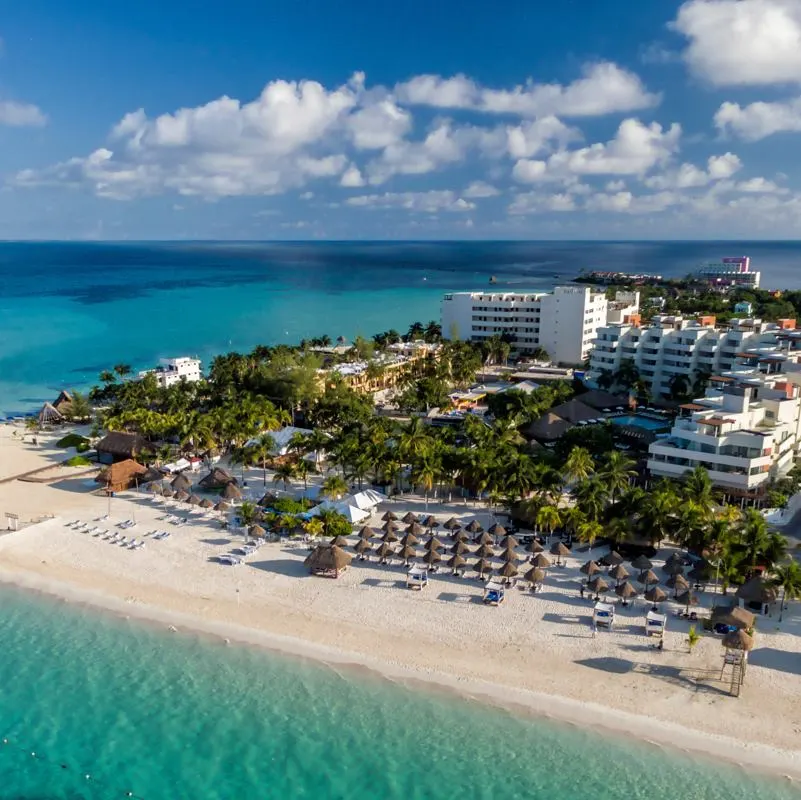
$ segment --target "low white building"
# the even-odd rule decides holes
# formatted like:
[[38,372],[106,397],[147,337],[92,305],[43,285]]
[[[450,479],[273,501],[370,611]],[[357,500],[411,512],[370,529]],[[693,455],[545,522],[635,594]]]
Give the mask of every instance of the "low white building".
[[724,287],[759,288],[761,276],[760,271],[750,271],[750,258],[746,256],[737,256],[735,257],[725,257],[716,262],[712,262],[702,265],[693,276],[714,286]]
[[755,348],[741,354],[734,369],[724,374],[713,376],[704,396],[682,405],[669,436],[657,440],[649,446],[648,469],[652,475],[679,478],[699,465],[707,470],[714,484],[738,496],[756,496],[770,479],[786,473],[793,466],[801,431],[801,368],[797,362],[797,354],[790,354],[778,348]]
[[154,375],[158,383],[165,388],[171,386],[182,380],[189,382],[196,382],[202,380],[201,363],[199,359],[185,356],[181,357],[160,359],[159,366],[151,370],[140,371],[137,375],[140,379],[150,374]]
[[[580,364],[585,360],[595,339],[597,330],[608,322],[609,304],[605,294],[584,286],[557,286],[552,293],[477,292],[453,293],[444,296],[441,308],[441,325],[444,338],[481,341],[493,336],[506,334],[510,337],[513,350],[521,356],[542,348],[547,352],[552,362],[559,364]],[[615,317],[625,318],[622,309],[632,309],[639,298],[638,293],[627,293],[613,304]]]

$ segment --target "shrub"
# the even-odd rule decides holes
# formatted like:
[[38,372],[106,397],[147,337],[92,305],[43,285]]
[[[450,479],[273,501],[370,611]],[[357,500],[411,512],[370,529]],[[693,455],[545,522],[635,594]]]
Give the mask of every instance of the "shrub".
[[92,466],[94,463],[84,456],[77,455],[70,458],[64,462],[66,466],[74,467],[81,466]]
[[81,452],[80,448],[84,445],[84,449],[88,449],[89,440],[84,437],[74,433],[71,433],[66,435],[57,442],[57,446],[61,448],[66,448],[73,447],[77,449]]

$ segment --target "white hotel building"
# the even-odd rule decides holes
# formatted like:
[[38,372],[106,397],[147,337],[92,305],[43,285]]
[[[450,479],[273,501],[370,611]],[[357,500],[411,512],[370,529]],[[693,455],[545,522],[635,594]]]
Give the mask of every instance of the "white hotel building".
[[142,378],[149,374],[154,375],[159,385],[166,388],[184,380],[188,382],[195,382],[200,381],[202,377],[200,359],[185,357],[160,359],[159,366],[154,369],[141,371],[138,374],[138,378]]
[[543,347],[554,364],[579,365],[587,358],[599,328],[611,321],[622,321],[638,311],[639,293],[619,293],[614,302],[609,303],[604,293],[582,286],[557,286],[552,293],[470,292],[448,294],[444,296],[441,309],[441,324],[444,337],[466,340],[481,341],[496,335],[508,334],[512,337],[511,344],[513,350],[522,356]]
[[604,372],[616,372],[625,360],[632,360],[643,379],[649,383],[654,396],[666,396],[670,390],[670,381],[675,374],[683,374],[691,381],[700,374],[715,374],[732,370],[738,362],[738,353],[751,348],[763,346],[776,346],[780,339],[792,337],[796,320],[781,320],[777,323],[766,323],[756,319],[734,319],[725,326],[717,327],[714,315],[694,318],[684,318],[680,316],[656,316],[647,327],[632,323],[607,325],[598,329],[596,341],[591,353],[587,382],[594,387]]
[[755,348],[739,353],[734,369],[722,375],[713,376],[704,396],[682,406],[669,435],[649,445],[648,468],[652,476],[678,478],[698,466],[706,468],[714,484],[738,496],[756,496],[768,481],[785,473],[792,467],[801,441],[801,367],[798,363],[800,338],[792,336],[771,347]]

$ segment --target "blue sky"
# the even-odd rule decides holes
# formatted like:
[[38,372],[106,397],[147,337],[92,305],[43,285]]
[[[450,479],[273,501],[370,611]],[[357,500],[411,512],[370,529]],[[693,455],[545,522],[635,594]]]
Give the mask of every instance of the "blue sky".
[[606,0],[564,0],[560,3],[405,0],[401,3],[309,0],[291,3],[201,0],[124,4],[79,0],[64,3],[0,1],[0,239],[103,239],[752,238],[798,238],[801,201],[801,0]]

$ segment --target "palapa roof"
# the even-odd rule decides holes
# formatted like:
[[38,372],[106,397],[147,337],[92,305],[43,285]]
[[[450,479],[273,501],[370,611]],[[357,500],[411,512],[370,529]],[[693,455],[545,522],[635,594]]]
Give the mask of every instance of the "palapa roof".
[[498,536],[505,537],[507,533],[506,529],[498,523],[494,523],[488,528],[488,532],[494,536]]
[[380,527],[384,532],[388,532],[397,530],[399,526],[394,520],[388,520]]
[[474,518],[465,528],[469,532],[474,534],[482,532],[484,529],[481,525],[478,520]]
[[491,572],[493,568],[493,564],[489,560],[484,558],[480,558],[475,564],[474,567],[475,571],[480,573]]
[[430,565],[437,562],[441,561],[442,557],[435,549],[427,549],[423,556],[423,561]]
[[579,398],[574,398],[550,409],[550,413],[554,414],[559,418],[569,423],[575,423],[592,420],[598,418],[598,411],[594,408],[586,404]]
[[254,524],[249,527],[248,532],[249,535],[255,538],[265,536],[266,530],[258,524]]
[[633,567],[639,570],[649,570],[653,567],[653,563],[643,554],[641,554],[631,561]]
[[588,581],[588,587],[597,593],[603,592],[609,589],[609,585],[607,581],[602,576],[598,575]]
[[40,424],[50,424],[63,422],[64,418],[63,416],[50,402],[45,402],[42,407],[38,415],[38,420]]
[[422,525],[417,522],[412,522],[414,523],[409,524],[406,531],[407,534],[412,534],[416,536],[420,536],[425,534],[426,530]]
[[524,579],[532,583],[541,583],[545,579],[546,575],[545,571],[543,569],[536,567],[532,567],[524,574]]
[[682,604],[687,605],[696,605],[699,603],[699,599],[689,588],[684,591],[680,593],[676,596],[676,601]]
[[495,556],[495,552],[491,545],[481,545],[476,551],[477,556],[482,559],[487,558],[491,558]]
[[601,558],[599,561],[600,564],[606,566],[615,566],[619,564],[623,563],[624,559],[620,554],[613,550]]
[[160,470],[153,466],[147,468],[142,480],[148,482],[159,482],[163,480],[165,476]]
[[570,549],[565,546],[562,542],[557,542],[551,547],[550,552],[552,554],[561,557],[565,557],[571,555]]
[[187,498],[187,502],[192,505],[198,505],[201,503],[201,499],[198,495],[194,494],[192,494]]
[[610,571],[609,576],[618,581],[622,581],[628,578],[630,574],[622,564],[619,564]]
[[238,486],[231,482],[225,485],[220,493],[221,497],[228,500],[235,499],[242,499],[242,493]]
[[597,410],[619,406],[628,406],[628,396],[614,394],[598,389],[593,389],[579,395],[577,399],[585,406],[589,406]]
[[346,538],[340,535],[337,535],[331,539],[330,544],[332,546],[343,547],[348,546],[348,542]]
[[776,588],[764,579],[758,576],[748,581],[737,589],[735,596],[740,599],[746,602],[763,603],[773,603],[777,600],[778,594]]
[[437,526],[438,522],[433,515],[429,515],[422,520],[422,524],[427,528],[432,528]]
[[401,538],[401,544],[404,546],[413,546],[419,543],[418,537],[412,533],[408,532]]
[[205,509],[210,509],[214,507],[214,503],[207,498],[204,498],[200,501],[199,506]]
[[417,557],[419,555],[416,549],[409,545],[405,545],[407,546],[402,546],[398,552],[398,556],[403,559],[407,561]]
[[384,541],[381,545],[379,545],[376,552],[381,557],[385,557],[390,556],[395,554],[393,550],[388,542]]
[[417,515],[410,511],[402,517],[402,522],[406,524],[411,524],[419,521]]
[[461,527],[461,523],[455,517],[451,517],[442,525],[447,529],[452,529]]
[[443,541],[442,543],[439,539],[432,535],[425,543],[425,548],[429,550],[433,549],[434,550],[440,549],[444,547]]
[[620,598],[628,599],[636,596],[638,593],[634,586],[628,581],[625,582],[615,587],[615,592]]
[[510,561],[506,561],[498,571],[497,574],[503,577],[508,578],[516,576],[518,573],[518,568],[515,564]]
[[542,553],[539,553],[532,558],[531,562],[534,566],[539,568],[546,569],[552,565],[550,559]]
[[334,570],[338,572],[351,564],[352,560],[352,556],[341,548],[337,546],[333,546],[319,545],[307,557],[304,562],[307,567],[313,570]]
[[135,457],[146,447],[146,441],[142,436],[136,433],[120,432],[114,432],[109,433],[98,442],[96,449],[98,453],[107,453],[116,457]]
[[659,578],[653,571],[649,569],[641,577],[641,582],[646,585],[657,584],[661,581]]
[[544,552],[544,546],[535,539],[532,539],[532,540],[526,548],[527,551],[535,554]]
[[190,489],[192,484],[190,480],[182,473],[180,473],[172,480],[170,484],[172,488],[176,491],[186,491]]
[[447,562],[447,564],[450,568],[455,569],[465,565],[467,562],[462,556],[458,554],[454,554]]
[[465,542],[458,541],[452,545],[449,552],[459,555],[470,552],[469,548]]
[[392,521],[396,521],[398,518],[396,514],[390,510],[388,510],[382,515],[381,519],[386,522]]
[[359,537],[363,540],[368,540],[373,537],[380,535],[378,531],[369,526],[364,525],[359,532]]
[[739,629],[735,631],[728,633],[723,637],[722,646],[728,649],[750,651],[754,645],[754,638],[744,630]]
[[469,534],[462,529],[453,529],[451,535],[451,540],[456,541],[466,542],[470,540]]
[[524,428],[521,432],[526,439],[535,439],[545,441],[555,441],[562,437],[566,431],[570,429],[572,425],[551,411],[547,412]]
[[743,608],[737,607],[730,608],[720,607],[716,607],[712,613],[712,621],[734,626],[742,629],[749,630],[754,626],[756,618],[754,614]]
[[658,586],[653,586],[646,591],[644,596],[649,602],[658,603],[662,602],[667,599],[667,595],[665,591]]
[[666,585],[671,588],[680,589],[684,590],[689,588],[689,584],[682,574],[672,575],[666,582]]
[[71,394],[65,390],[61,390],[58,396],[52,405],[58,410],[62,410],[62,407],[71,405],[73,401]]
[[393,529],[390,529],[385,532],[382,537],[382,541],[386,543],[397,542],[398,538]]
[[[505,530],[503,534],[496,533],[495,535],[504,535],[501,541],[501,545],[505,547],[518,547],[520,543],[513,535],[505,534]],[[499,527],[502,531],[503,529]]]
[[221,489],[228,483],[232,482],[237,483],[236,479],[226,470],[220,467],[216,466],[199,481],[198,485],[202,488],[208,490],[217,490]]
[[494,537],[486,532],[482,532],[480,535],[476,536],[474,540],[476,544],[485,545],[490,545],[494,544]]
[[224,501],[219,501],[214,507],[215,510],[219,512],[225,512],[230,509],[230,505]]
[[180,490],[175,492],[174,498],[178,501],[181,502],[185,501],[190,496],[189,493],[183,490]]
[[372,550],[373,546],[368,539],[360,538],[353,547],[358,553],[363,554]]
[[602,568],[601,568],[599,564],[593,560],[589,560],[580,567],[580,571],[584,574],[590,577],[600,572]]
[[144,475],[147,471],[145,467],[132,459],[128,459],[115,463],[109,466],[96,476],[95,482],[104,484],[108,486],[128,485],[134,479],[138,476]]

